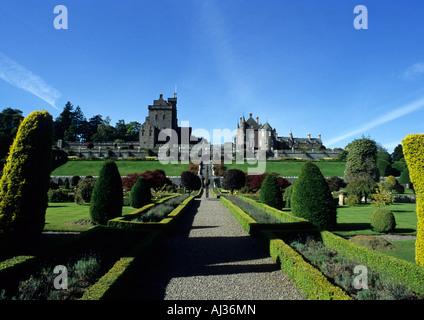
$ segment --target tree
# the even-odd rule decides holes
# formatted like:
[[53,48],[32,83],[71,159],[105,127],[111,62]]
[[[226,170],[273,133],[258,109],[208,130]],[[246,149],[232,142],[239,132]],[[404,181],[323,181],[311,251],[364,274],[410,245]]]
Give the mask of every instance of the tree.
[[70,129],[68,128],[72,125],[73,113],[73,105],[68,101],[60,115],[55,119],[55,124],[54,122],[55,130],[55,140],[64,139],[65,131]]
[[313,163],[308,161],[302,166],[301,171],[292,190],[291,205],[293,215],[306,219],[316,226],[322,229],[333,229],[336,225],[336,219],[337,209],[336,204],[333,198],[328,185],[319,168]]
[[344,177],[346,182],[348,183],[352,182],[357,179],[370,179],[374,181],[378,181],[379,177],[379,172],[376,163],[377,146],[374,140],[366,138],[357,139],[349,144],[349,150]]
[[378,187],[376,182],[370,179],[362,178],[355,180],[347,185],[346,191],[348,195],[354,195],[358,196],[359,199],[364,198],[365,203],[367,203],[367,198],[372,195],[377,187]]
[[396,162],[401,160],[404,159],[403,149],[402,144],[400,144],[395,147],[393,152],[391,156],[392,156],[393,162]]
[[260,198],[261,202],[277,209],[281,209],[282,207],[282,195],[281,190],[278,184],[276,176],[272,174],[268,174],[270,175],[267,175],[262,184],[260,191]]
[[193,190],[199,190],[201,187],[201,181],[198,175],[190,171],[183,171],[181,175],[181,185],[184,189],[185,188],[191,192]]
[[222,184],[224,189],[231,190],[231,193],[232,191],[240,189],[245,186],[246,178],[244,172],[238,169],[230,169],[224,173],[223,180]]
[[151,203],[151,191],[150,187],[149,187],[145,177],[141,176],[142,177],[139,177],[137,181],[131,190],[130,197],[130,205],[135,208],[140,208],[147,204]]
[[401,184],[410,184],[411,182],[410,176],[409,174],[409,170],[407,166],[402,172],[400,176],[399,177],[398,182]]
[[121,178],[117,167],[115,161],[108,160],[103,165],[99,173],[99,176],[95,184],[92,194],[90,204],[90,215],[93,222],[103,225],[106,225],[109,220],[122,215],[123,197],[123,192]]
[[0,182],[0,234],[7,239],[9,244],[13,243],[25,247],[40,236],[44,228],[45,220],[45,214],[48,202],[47,194],[50,184],[51,161],[53,130],[53,118],[47,111],[36,111],[29,114],[21,123],[11,148]]
[[18,128],[20,124],[24,118],[21,111],[17,109],[7,108],[0,113],[0,159],[7,157],[10,147],[16,135]]

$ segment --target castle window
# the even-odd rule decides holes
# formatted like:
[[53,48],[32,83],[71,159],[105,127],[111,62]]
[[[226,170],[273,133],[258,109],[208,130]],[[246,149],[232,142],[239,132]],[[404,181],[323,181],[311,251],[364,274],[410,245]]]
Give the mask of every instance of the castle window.
[[163,115],[163,120],[165,120],[165,115]]
[[146,131],[142,130],[142,136],[144,136],[145,132]]
[[152,136],[152,131],[150,129],[149,134],[149,136]]

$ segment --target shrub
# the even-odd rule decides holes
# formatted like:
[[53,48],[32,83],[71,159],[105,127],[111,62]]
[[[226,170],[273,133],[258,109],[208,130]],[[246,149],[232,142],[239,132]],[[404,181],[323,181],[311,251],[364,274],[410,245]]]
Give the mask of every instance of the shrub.
[[284,207],[286,208],[290,208],[291,206],[291,197],[294,186],[294,184],[293,184],[289,186],[285,189],[285,191],[283,195]]
[[348,196],[345,201],[346,205],[351,206],[355,205],[360,203],[360,199],[357,195],[353,194],[352,194]]
[[201,187],[201,183],[200,179],[198,175],[190,171],[183,171],[181,175],[181,185],[184,189],[185,188],[190,191],[195,190],[199,190]]
[[[413,184],[417,197],[416,201],[417,205],[416,209],[418,221],[417,224],[417,235],[415,255],[417,264],[424,267],[424,134],[413,134],[406,137],[402,140],[403,151],[406,162],[408,166],[410,180]],[[401,178],[405,178],[405,182],[407,177],[402,177],[403,173],[399,179],[401,181]]]
[[31,113],[22,121],[10,150],[0,183],[0,234],[9,239],[8,246],[14,244],[23,248],[27,247],[33,240],[38,238],[44,229],[45,221],[45,214],[48,203],[47,193],[49,189],[50,181],[53,128],[52,116],[46,111],[36,111]]
[[246,178],[245,173],[238,169],[230,169],[224,173],[223,180],[223,188],[232,191],[240,189],[245,186]]
[[77,186],[79,182],[81,179],[79,176],[73,176],[71,179],[71,186]]
[[140,176],[137,181],[131,190],[130,197],[130,205],[135,208],[140,208],[147,204],[151,202],[151,191],[149,187],[145,178],[146,177]]
[[357,179],[347,185],[346,191],[348,195],[352,195],[352,194],[356,195],[360,200],[363,196],[365,200],[365,203],[367,203],[367,199],[374,191],[377,187],[377,183],[370,179],[360,178],[362,179]]
[[376,206],[380,208],[394,203],[394,199],[390,192],[388,192],[388,190],[380,186],[379,187],[373,195],[372,193],[372,205]]
[[306,219],[316,226],[323,229],[333,229],[336,225],[336,212],[337,208],[327,183],[324,178],[319,168],[313,163],[308,161],[302,166],[301,171],[295,184],[292,192],[291,201],[292,213],[296,216]]
[[61,190],[56,190],[50,189],[48,192],[48,202],[53,203],[68,202],[69,198],[67,192],[65,192]]
[[379,208],[379,209],[374,210],[371,217],[371,225],[373,228],[374,232],[385,233],[390,232],[394,230],[396,226],[395,218],[392,212],[388,210]]
[[383,159],[378,158],[376,161],[377,166],[378,170],[380,176],[388,176],[391,172],[391,166],[389,162]]
[[92,193],[90,205],[90,215],[93,222],[103,225],[106,225],[108,220],[118,217],[122,215],[123,197],[123,192],[121,178],[117,167],[114,161],[109,160],[105,162],[100,171],[98,180],[97,180]]
[[276,176],[272,174],[268,174],[270,175],[267,175],[261,187],[260,192],[260,198],[261,202],[277,209],[281,209],[282,207],[282,196],[280,188],[278,184]]
[[75,197],[74,199],[75,203],[82,205],[82,204],[86,203],[90,203],[91,199],[92,192],[94,188],[96,182],[94,178],[90,177],[87,177],[83,179],[80,179],[75,190]]
[[386,181],[390,183],[392,186],[393,189],[398,183],[397,180],[393,175],[389,175],[386,179]]
[[63,186],[64,189],[70,189],[70,183],[68,178],[65,178]]
[[400,175],[398,182],[401,184],[407,184],[411,183],[410,174],[409,176],[409,171],[408,167],[404,169]]
[[336,176],[334,176],[330,178],[325,179],[328,184],[331,192],[335,191],[339,191],[342,188],[346,186],[346,185],[342,179]]

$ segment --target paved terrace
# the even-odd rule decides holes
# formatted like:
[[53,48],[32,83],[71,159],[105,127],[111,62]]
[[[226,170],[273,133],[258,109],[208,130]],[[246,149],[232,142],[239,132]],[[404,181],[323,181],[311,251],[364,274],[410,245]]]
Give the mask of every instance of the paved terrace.
[[145,261],[138,271],[131,287],[123,299],[161,300],[297,300],[306,298],[300,289],[295,286],[283,271],[279,269],[273,259],[268,256],[258,240],[250,237],[224,205],[218,199],[207,198],[204,191],[202,198],[196,200],[180,222],[174,232],[165,238],[161,247],[152,254],[150,261]]

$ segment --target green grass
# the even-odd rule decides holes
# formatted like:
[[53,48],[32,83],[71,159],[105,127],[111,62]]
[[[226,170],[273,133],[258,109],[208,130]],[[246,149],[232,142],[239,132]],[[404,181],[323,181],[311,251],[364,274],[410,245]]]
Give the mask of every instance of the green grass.
[[[79,205],[75,203],[50,203],[47,209],[46,214],[46,222],[45,226],[44,231],[74,231],[78,232],[87,230],[92,228],[88,226],[74,225],[70,225],[69,223],[82,219],[86,219],[90,220],[89,205]],[[129,206],[123,206],[123,214],[129,213],[135,210],[135,209]]]
[[[131,173],[141,173],[150,170],[160,169],[164,171],[167,176],[180,176],[182,172],[188,170],[188,164],[162,164],[158,161],[116,161],[121,177]],[[69,161],[53,171],[51,176],[89,176],[87,175],[97,176],[103,163],[102,161]],[[265,172],[274,172],[278,173],[282,176],[291,177],[298,176],[301,168],[304,162],[284,161],[267,161],[265,164]],[[338,176],[343,177],[344,173],[346,162],[320,162],[318,161],[314,163],[318,166],[325,177]],[[248,167],[252,170],[258,166],[257,164],[236,164],[235,161],[231,164],[225,164],[227,170],[237,168],[247,173]]]
[[415,240],[402,240],[398,241],[391,241],[392,244],[396,246],[396,250],[390,250],[380,251],[383,253],[392,256],[396,258],[405,260],[410,262],[415,263]]
[[[289,177],[295,177],[299,175],[302,166],[305,162],[297,161],[267,161],[265,164],[265,172],[274,172],[278,173],[282,176]],[[324,177],[328,177],[335,176],[344,177],[344,171],[346,166],[346,162],[332,162],[316,161],[314,162],[320,169]],[[234,162],[231,164],[225,164],[227,170],[232,169],[239,169],[245,172],[250,168],[250,170],[255,171],[254,168],[258,167],[258,164],[250,164],[246,163],[242,164],[237,164]]]
[[[158,161],[116,161],[121,176],[125,176],[132,173],[140,173],[157,169],[163,170],[167,176],[180,176],[182,172],[188,170],[188,164],[170,164],[166,165],[162,164]],[[53,176],[98,176],[100,170],[103,163],[103,161],[68,161],[68,162],[54,170],[51,174]]]
[[[373,231],[370,224],[372,212],[377,208],[369,204],[362,204],[360,205],[339,207],[337,211],[337,228],[334,233],[344,236],[367,235],[374,235],[379,233]],[[406,203],[396,203],[385,208],[392,211],[395,217],[396,223],[396,230],[391,234],[408,235],[416,235],[417,221],[416,208],[416,204]]]

